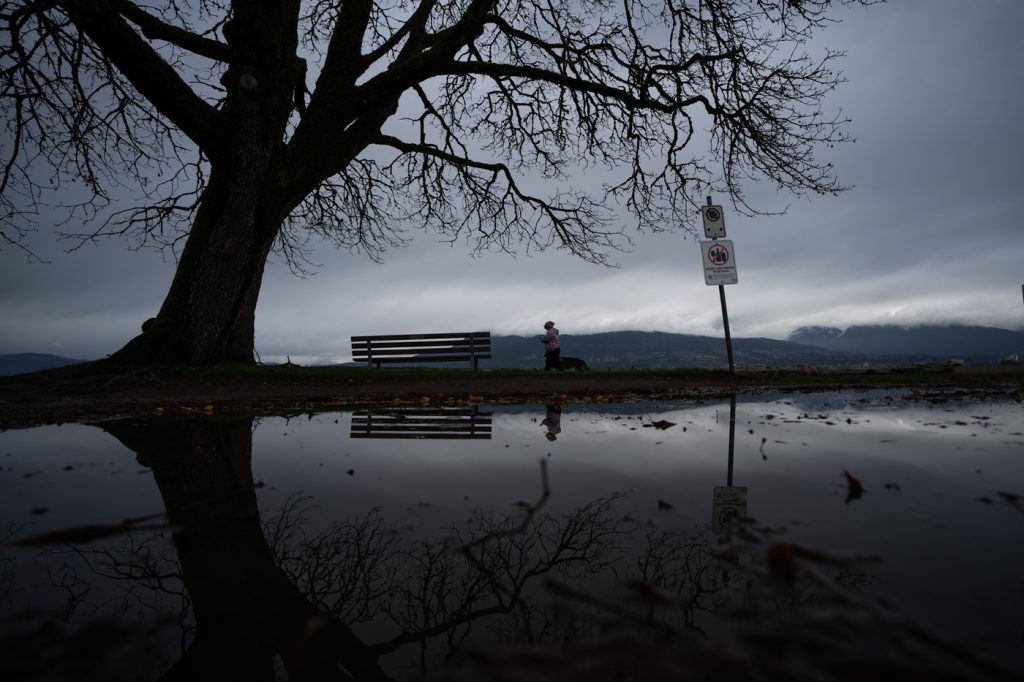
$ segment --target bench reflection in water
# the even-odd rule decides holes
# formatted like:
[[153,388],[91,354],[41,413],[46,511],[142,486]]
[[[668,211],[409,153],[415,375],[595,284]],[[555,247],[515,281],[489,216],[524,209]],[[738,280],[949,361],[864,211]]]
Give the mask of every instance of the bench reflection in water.
[[459,408],[387,409],[353,412],[350,438],[442,439],[491,439],[492,412],[479,411],[476,406]]

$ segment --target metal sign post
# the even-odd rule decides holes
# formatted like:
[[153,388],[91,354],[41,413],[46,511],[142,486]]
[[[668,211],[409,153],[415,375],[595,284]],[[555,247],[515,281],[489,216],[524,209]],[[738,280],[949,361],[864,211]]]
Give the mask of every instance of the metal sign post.
[[735,374],[735,368],[724,285],[738,283],[733,244],[731,240],[718,241],[720,237],[725,237],[724,216],[721,206],[712,205],[712,198],[707,196],[707,205],[701,210],[705,235],[713,241],[701,242],[706,285],[718,285],[719,291],[730,374]]
[[718,285],[724,325],[724,333],[726,342],[729,367],[730,374],[734,374],[735,370],[733,353],[726,300],[724,285]]

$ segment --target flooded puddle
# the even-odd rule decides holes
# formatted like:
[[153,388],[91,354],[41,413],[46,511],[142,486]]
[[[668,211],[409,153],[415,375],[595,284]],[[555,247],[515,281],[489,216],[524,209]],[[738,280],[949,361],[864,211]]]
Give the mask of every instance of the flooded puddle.
[[1011,400],[908,401],[885,392],[754,395],[702,403],[401,408],[252,419],[151,420],[40,428],[0,433],[0,676],[4,679],[536,679],[624,679],[640,668],[653,680],[713,674],[758,679],[846,679],[851,674],[943,673],[951,679],[1010,679],[1024,670],[1024,406]]

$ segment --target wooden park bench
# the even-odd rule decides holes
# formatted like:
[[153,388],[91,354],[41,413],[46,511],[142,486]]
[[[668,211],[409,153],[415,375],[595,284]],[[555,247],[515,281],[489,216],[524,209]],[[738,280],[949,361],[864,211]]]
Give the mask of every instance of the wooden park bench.
[[427,362],[439,362],[470,361],[473,370],[478,369],[478,360],[491,358],[491,343],[490,332],[479,332],[359,336],[351,337],[353,360],[358,363],[364,362],[371,367],[375,365],[379,368],[382,363],[393,363],[416,364]]

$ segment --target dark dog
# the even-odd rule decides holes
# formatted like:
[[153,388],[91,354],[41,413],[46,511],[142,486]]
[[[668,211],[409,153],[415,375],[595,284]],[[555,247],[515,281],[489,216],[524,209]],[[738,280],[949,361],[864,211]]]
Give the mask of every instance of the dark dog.
[[567,356],[560,357],[563,370],[570,370],[589,371],[591,369],[585,361],[581,359]]

